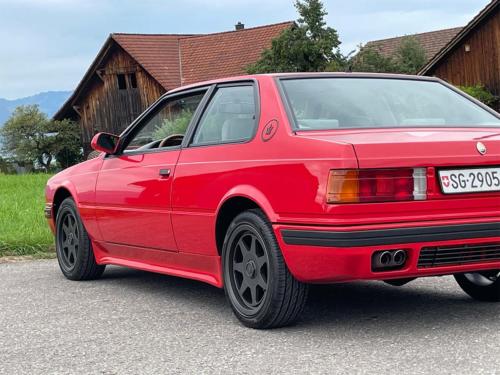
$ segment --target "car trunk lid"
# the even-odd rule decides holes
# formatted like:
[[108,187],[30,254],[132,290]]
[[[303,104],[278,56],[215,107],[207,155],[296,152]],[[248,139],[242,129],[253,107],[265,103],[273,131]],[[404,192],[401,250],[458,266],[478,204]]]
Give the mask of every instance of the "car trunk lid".
[[[437,128],[428,128],[424,129],[360,129],[348,131],[331,131],[297,132],[298,135],[334,142],[342,141],[353,145],[358,161],[359,168],[428,167],[461,166],[470,166],[500,164],[500,129],[474,128],[451,128],[447,129]],[[485,146],[486,150],[482,155],[478,149],[478,142]]]

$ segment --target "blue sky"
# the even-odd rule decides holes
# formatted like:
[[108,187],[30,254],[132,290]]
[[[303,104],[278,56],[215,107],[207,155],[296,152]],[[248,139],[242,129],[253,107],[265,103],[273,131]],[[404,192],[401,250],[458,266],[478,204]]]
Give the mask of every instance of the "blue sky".
[[[70,90],[74,88],[93,59],[109,33],[114,32],[163,33],[206,33],[231,30],[237,21],[242,21],[248,27],[297,19],[292,0],[136,0],[0,0],[0,97],[11,99],[50,90]],[[329,13],[327,17],[328,24],[338,30],[342,43],[342,50],[347,53],[359,44],[371,40],[464,25],[487,4],[490,0],[323,0]]]

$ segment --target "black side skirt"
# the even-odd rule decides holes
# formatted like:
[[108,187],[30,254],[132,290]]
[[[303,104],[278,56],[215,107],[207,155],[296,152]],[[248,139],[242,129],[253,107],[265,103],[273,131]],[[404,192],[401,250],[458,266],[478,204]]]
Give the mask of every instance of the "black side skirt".
[[370,246],[398,244],[440,241],[479,238],[500,237],[500,223],[496,222],[492,223],[466,224],[461,225],[435,226],[390,229],[359,231],[317,231],[295,230],[280,230],[286,244],[297,245],[304,245],[330,247],[347,247]]

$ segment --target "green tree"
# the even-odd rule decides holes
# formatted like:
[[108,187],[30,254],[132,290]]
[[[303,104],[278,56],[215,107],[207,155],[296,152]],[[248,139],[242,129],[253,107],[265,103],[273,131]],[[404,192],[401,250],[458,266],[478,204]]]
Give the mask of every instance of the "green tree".
[[382,55],[379,51],[372,47],[361,47],[360,51],[357,55],[353,56],[350,62],[351,70],[358,72],[393,73],[397,73],[397,67],[393,60],[393,58]]
[[361,72],[397,73],[406,74],[416,74],[424,65],[426,61],[425,51],[419,41],[413,36],[407,36],[402,38],[401,42],[396,51],[392,55],[388,56],[383,55],[374,47],[360,47],[359,53],[350,59],[351,70]]
[[59,166],[64,169],[77,163],[82,160],[82,149],[80,137],[80,129],[77,123],[67,119],[60,121],[53,121],[48,124],[48,126],[50,133],[53,137],[50,146],[51,153],[53,154]]
[[301,72],[324,71],[330,66],[341,66],[342,56],[338,49],[340,42],[336,29],[326,26],[325,17],[327,13],[321,0],[297,0],[294,4],[299,14],[298,22],[291,27],[286,29],[276,38],[272,42],[271,48],[264,50],[259,61],[247,67],[247,72],[251,74],[279,72]]
[[5,152],[21,165],[26,166],[32,166],[36,164],[46,169],[49,167],[52,160],[52,156],[50,148],[50,139],[46,136],[47,132],[47,126],[49,121],[46,115],[39,110],[38,106],[34,105],[18,106],[1,130],[1,133],[4,153]]
[[2,139],[2,149],[9,158],[26,167],[40,167],[47,170],[51,167],[52,162],[55,157],[61,167],[65,168],[81,160],[81,148],[79,132],[79,127],[74,123],[68,120],[60,121],[50,121],[45,114],[40,111],[37,105],[18,106],[0,131]]
[[404,36],[394,56],[394,60],[396,65],[396,68],[399,73],[412,74],[417,74],[421,68],[426,64],[426,58],[425,51],[418,39],[413,36]]

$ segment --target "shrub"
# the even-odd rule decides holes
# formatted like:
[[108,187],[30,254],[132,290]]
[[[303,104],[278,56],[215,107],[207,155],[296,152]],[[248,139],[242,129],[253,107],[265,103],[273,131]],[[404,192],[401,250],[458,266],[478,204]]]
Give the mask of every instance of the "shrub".
[[494,95],[486,88],[483,85],[479,84],[474,86],[458,86],[458,88],[474,98],[493,108],[498,101],[498,97]]
[[163,139],[171,135],[176,134],[185,134],[186,130],[193,115],[193,112],[187,109],[183,109],[179,117],[174,117],[174,120],[169,119],[165,119],[160,126],[157,126],[153,132],[152,139],[157,140]]
[[13,164],[13,163],[6,159],[5,159],[0,156],[0,173],[7,174],[11,174],[15,173],[15,168]]

